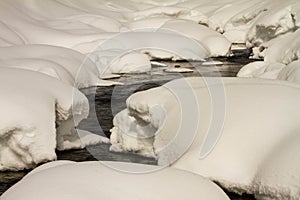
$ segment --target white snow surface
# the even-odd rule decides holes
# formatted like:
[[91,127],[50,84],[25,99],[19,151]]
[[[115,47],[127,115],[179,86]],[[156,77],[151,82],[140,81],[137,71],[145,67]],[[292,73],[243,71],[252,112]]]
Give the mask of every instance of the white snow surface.
[[[101,79],[115,76],[114,73],[139,73],[149,71],[151,66],[150,59],[191,60],[203,60],[212,56],[227,56],[231,54],[232,44],[244,44],[253,50],[253,58],[264,59],[245,66],[239,73],[239,77],[263,78],[285,80],[293,83],[255,79],[223,79],[225,92],[226,113],[222,136],[212,152],[205,159],[199,160],[201,145],[210,126],[213,104],[203,79],[182,79],[151,90],[135,94],[127,100],[128,109],[121,112],[115,117],[111,140],[112,144],[111,150],[120,151],[131,151],[145,155],[157,157],[160,164],[170,164],[173,158],[177,158],[185,147],[176,143],[164,152],[164,148],[177,132],[183,133],[186,127],[181,128],[182,100],[172,92],[174,84],[184,94],[194,94],[195,106],[186,112],[199,111],[201,115],[195,141],[189,150],[172,166],[200,174],[218,182],[230,190],[254,193],[260,198],[295,199],[299,198],[298,160],[284,154],[292,155],[299,149],[295,134],[299,129],[299,92],[300,74],[299,70],[300,40],[300,5],[299,0],[218,0],[213,2],[209,0],[169,0],[165,1],[151,0],[130,0],[126,1],[110,0],[85,1],[53,0],[48,1],[32,0],[1,0],[0,5],[0,74],[1,110],[0,121],[0,170],[16,170],[33,167],[39,163],[56,159],[55,148],[62,150],[74,148],[81,148],[88,144],[108,141],[103,138],[81,131],[82,142],[74,128],[88,113],[88,101],[76,88],[80,88],[98,85],[111,85],[120,83]],[[21,187],[20,192],[8,194],[21,196],[26,190]],[[110,59],[122,52],[120,57]],[[119,195],[109,193],[108,187],[106,195]],[[71,174],[79,175],[75,169]],[[75,93],[76,101],[71,98]],[[272,172],[279,176],[272,176]],[[36,184],[40,184],[38,177]],[[62,169],[62,173],[68,170]]]
[[[151,173],[139,174],[129,174],[124,172],[120,172],[110,168],[99,162],[88,162],[78,163],[66,161],[56,161],[42,166],[34,170],[1,196],[1,200],[20,200],[37,200],[42,199],[47,200],[54,199],[59,200],[72,199],[76,200],[91,199],[114,199],[135,200],[140,199],[151,200],[155,199],[160,200],[172,199],[173,200],[180,200],[184,199],[188,200],[197,199],[224,200],[229,200],[226,194],[215,184],[201,176],[180,170],[168,168]],[[113,163],[116,165],[121,165],[133,168],[146,168],[155,169],[155,166],[145,166],[137,164]]]
[[287,81],[295,83],[300,84],[300,64],[299,60],[297,60],[292,62],[287,65],[280,63],[270,63],[265,61],[261,61],[253,62],[245,66],[238,72],[237,76],[239,77],[256,78],[275,79]]
[[[0,133],[0,170],[18,170],[32,167],[39,163],[56,159],[55,148],[62,150],[80,146],[84,146],[81,142],[74,129],[74,118],[79,121],[87,116],[89,107],[86,97],[74,88],[55,79],[39,73],[26,70],[8,68],[0,67],[1,114],[0,118],[1,122]],[[77,95],[77,99],[73,102],[72,96],[73,92]]]
[[276,79],[277,79],[280,72],[285,68],[286,68],[286,65],[281,63],[270,63],[262,61],[255,61],[257,62],[252,62],[247,65],[246,65],[239,71],[237,75],[238,77],[257,78]]
[[[202,175],[216,181],[229,190],[241,193],[245,192],[267,196],[271,195],[278,199],[282,196],[287,196],[296,199],[300,191],[296,184],[300,181],[299,172],[285,175],[284,171],[277,173],[282,168],[287,171],[297,169],[298,161],[290,157],[281,156],[284,161],[281,165],[268,165],[267,159],[275,159],[274,162],[279,163],[276,152],[282,150],[285,154],[296,154],[294,148],[285,148],[289,143],[282,143],[282,141],[290,141],[299,131],[299,125],[300,109],[298,104],[300,100],[299,85],[286,82],[256,79],[223,78],[219,84],[212,78],[187,78],[173,81],[163,86],[134,94],[127,99],[127,109],[116,115],[111,137],[112,149],[136,152],[148,156],[153,156],[157,158],[160,165],[167,165],[172,164],[173,158],[179,158],[171,167],[178,168]],[[206,156],[200,158],[203,143],[210,128],[219,124],[212,124],[214,104],[211,98],[211,91],[219,86],[224,87],[225,94],[223,98],[226,114],[221,122],[222,127],[220,136],[211,152]],[[182,108],[184,101],[192,101],[189,97],[180,94],[191,89],[197,102],[191,109],[197,110],[199,119],[195,139],[189,149],[182,153],[182,146],[183,140],[176,140],[175,136],[180,135],[187,137],[190,132],[191,120],[185,121],[182,117]],[[274,173],[263,173],[274,167]],[[299,140],[294,140],[295,148],[299,146]],[[266,182],[258,188],[258,181]],[[210,85],[208,90],[206,83],[215,83]],[[167,148],[171,141],[173,148]],[[184,82],[188,83],[190,87],[185,87]],[[286,181],[281,184],[281,177]],[[182,157],[177,156],[184,153]]]

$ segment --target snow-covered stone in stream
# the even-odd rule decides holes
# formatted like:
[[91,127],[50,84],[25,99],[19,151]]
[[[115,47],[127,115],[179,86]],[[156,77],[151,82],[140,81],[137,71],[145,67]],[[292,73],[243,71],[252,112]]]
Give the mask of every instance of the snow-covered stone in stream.
[[132,52],[122,56],[121,58],[118,58],[115,60],[113,62],[108,68],[108,72],[109,71],[112,73],[142,73],[149,72],[151,69],[151,65],[150,60],[148,56],[144,54],[136,52]]
[[[172,81],[163,86],[134,94],[127,99],[127,109],[116,115],[114,119],[114,127],[112,131],[111,143],[125,151],[132,151],[148,155],[154,154],[160,165],[169,165],[177,154],[183,154],[171,167],[182,169],[202,175],[216,181],[229,190],[239,192],[255,193],[256,189],[254,180],[261,169],[260,167],[279,146],[280,142],[288,139],[299,130],[298,122],[300,115],[300,109],[298,105],[300,100],[299,85],[278,81],[273,81],[261,79],[213,78],[187,78]],[[220,137],[214,135],[215,146],[209,154],[202,155],[203,145],[209,135],[217,126],[221,126]],[[187,151],[182,151],[182,143],[188,144],[183,138],[193,139],[190,134],[196,133],[195,139]],[[218,87],[218,92],[224,90],[224,96],[212,96]],[[183,114],[187,111],[191,116],[195,109],[199,116],[188,117]],[[195,94],[193,98],[188,97],[189,91]],[[185,136],[180,140],[176,140],[180,135]],[[213,113],[216,105],[218,113]],[[276,188],[276,192],[281,193],[280,188]],[[183,107],[187,101],[190,106]],[[194,130],[188,129],[194,125]],[[226,113],[222,113],[222,106]],[[217,117],[220,121],[214,121]],[[196,127],[192,122],[196,121]],[[171,144],[172,148],[168,148]]]
[[257,78],[276,79],[277,79],[279,74],[286,66],[285,64],[279,63],[270,63],[262,61],[255,61],[257,62],[252,62],[246,65],[242,68],[240,70],[237,75],[237,77]]
[[170,67],[164,70],[165,72],[176,73],[190,73],[195,71],[193,70],[188,68],[180,67],[176,68],[178,67]]
[[168,67],[168,65],[160,62],[155,61],[151,61],[151,65],[157,66],[160,67]]
[[215,61],[211,60],[213,61],[206,61],[201,63],[202,66],[210,66],[219,65],[223,65],[225,64],[221,61]]
[[230,54],[230,48],[231,44],[224,36],[217,32],[203,25],[198,24],[194,22],[185,20],[173,20],[166,22],[161,28],[177,32],[178,33],[195,40],[201,44],[206,48],[207,48],[210,54],[209,55],[210,57],[225,56]]
[[139,199],[148,200],[164,200],[168,199],[177,200],[207,199],[212,200],[229,200],[226,194],[215,184],[201,176],[180,170],[168,168],[151,173],[137,174],[131,174],[117,171],[106,166],[105,163],[110,163],[110,165],[117,165],[133,169],[146,168],[154,171],[157,167],[153,166],[128,163],[96,162],[88,162],[78,163],[66,161],[58,161],[52,163],[46,164],[32,171],[19,182],[7,191],[1,197],[2,200],[41,200],[39,199],[48,200],[52,199],[61,200],[68,198],[75,200],[90,199],[112,199],[135,200]]
[[96,50],[93,52],[88,56],[96,65],[99,71],[100,75],[100,77],[104,79],[110,78],[114,78],[117,76],[114,74],[131,73],[143,73],[148,72],[152,69],[151,68],[150,58],[146,55],[142,53],[138,52],[126,52],[125,50],[119,49],[109,49],[105,50]]
[[[37,164],[47,161],[56,159],[55,149],[57,148],[61,150],[84,146],[81,142],[74,128],[77,124],[74,123],[74,118],[78,122],[87,117],[89,108],[87,98],[74,88],[53,78],[39,73],[26,70],[0,67],[0,90],[1,94],[0,107],[1,112],[0,119],[0,170],[17,170],[34,167]],[[74,102],[71,95],[76,94],[77,98]]]

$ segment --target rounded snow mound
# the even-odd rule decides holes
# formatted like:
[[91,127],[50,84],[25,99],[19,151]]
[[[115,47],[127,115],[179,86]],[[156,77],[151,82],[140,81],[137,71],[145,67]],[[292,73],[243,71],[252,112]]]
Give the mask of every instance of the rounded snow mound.
[[[215,184],[210,181],[199,176],[191,173],[175,169],[169,168],[148,174],[130,174],[116,171],[105,166],[99,162],[85,162],[81,163],[67,162],[61,162],[46,164],[51,166],[41,166],[41,170],[38,168],[24,178],[1,196],[1,200],[21,200],[50,200],[54,199],[58,200],[73,199],[71,200],[94,199],[112,199],[135,200],[141,199],[146,200],[164,200],[168,199],[177,200],[207,199],[212,200],[229,200],[225,193]],[[133,168],[145,167],[154,168],[156,166],[144,166],[136,164],[114,163]]]

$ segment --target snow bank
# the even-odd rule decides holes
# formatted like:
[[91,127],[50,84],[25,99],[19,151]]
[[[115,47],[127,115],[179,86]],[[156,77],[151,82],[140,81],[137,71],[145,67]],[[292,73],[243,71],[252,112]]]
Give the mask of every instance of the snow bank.
[[[39,163],[56,159],[55,149],[57,148],[61,150],[66,149],[85,146],[81,142],[74,128],[76,125],[73,120],[74,118],[78,121],[88,116],[88,102],[85,96],[75,89],[55,79],[39,73],[26,70],[5,68],[0,67],[0,83],[1,101],[0,105],[1,109],[0,121],[0,170],[18,170],[32,167]],[[77,98],[73,103],[72,94],[76,94]]]
[[[117,114],[114,120],[114,126],[112,130],[111,143],[120,150],[137,152],[146,155],[153,155],[158,159],[158,163],[162,165],[170,164],[175,155],[184,154],[171,166],[199,174],[218,182],[226,188],[233,191],[254,193],[256,189],[254,181],[266,159],[280,146],[281,141],[288,139],[299,130],[298,121],[300,114],[300,109],[297,105],[300,99],[299,86],[285,82],[254,79],[223,78],[219,83],[213,78],[188,78],[173,81],[163,86],[134,94],[127,100],[127,109]],[[215,137],[215,146],[209,154],[203,156],[202,151],[206,142],[206,136],[211,130],[220,125],[222,126],[220,138]],[[184,139],[176,140],[177,137],[181,135],[189,140],[194,138],[189,136],[194,130],[196,134],[194,142],[185,154],[182,147],[183,143],[188,144]],[[194,106],[188,112],[192,114],[195,109],[198,116],[184,117],[185,101]],[[219,96],[215,99],[211,99],[212,91],[219,87],[223,88],[222,83],[224,84],[224,96]],[[193,91],[194,99],[185,94],[181,92]],[[222,116],[220,104],[226,111],[226,115]],[[224,121],[214,122],[215,117],[219,117]],[[217,105],[218,114],[212,112]],[[277,193],[281,193],[280,188],[275,188]],[[195,127],[192,121],[198,121]],[[187,129],[193,125],[193,129]],[[197,100],[195,104],[192,99]],[[170,144],[174,148],[169,148]],[[209,84],[209,90],[206,85]]]
[[[5,200],[12,199],[16,200],[20,199],[25,200],[50,199],[63,200],[70,198],[75,200],[90,199],[116,199],[133,200],[137,199],[154,200],[152,199],[163,200],[170,199],[174,200],[185,199],[189,200],[194,199],[229,200],[225,193],[217,186],[213,183],[197,175],[183,171],[169,168],[152,173],[146,174],[130,174],[114,170],[107,167],[102,163],[98,162],[88,162],[78,163],[61,161],[44,165],[38,168],[26,176],[18,183],[2,195],[1,199]],[[136,164],[114,163],[116,165],[123,165],[132,168],[144,168],[155,169],[155,166],[145,166]]]

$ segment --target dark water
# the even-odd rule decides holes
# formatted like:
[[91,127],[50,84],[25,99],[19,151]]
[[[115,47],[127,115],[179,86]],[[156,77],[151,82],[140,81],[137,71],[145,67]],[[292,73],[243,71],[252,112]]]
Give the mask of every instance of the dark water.
[[[153,66],[152,71],[144,74],[125,74],[120,78],[113,80],[124,83],[124,85],[107,87],[90,88],[82,90],[86,95],[90,102],[90,116],[79,125],[79,128],[104,136],[109,137],[112,126],[113,115],[127,107],[126,106],[125,101],[132,93],[143,90],[159,86],[169,81],[177,78],[197,76],[214,77],[218,76],[231,77],[236,76],[236,74],[243,65],[251,61],[242,57],[234,57],[232,58],[220,58],[216,59],[223,62],[223,64],[215,66],[211,65],[204,65],[200,62],[189,63],[187,62],[178,62],[174,63],[166,62],[162,62],[169,66],[183,67],[192,69],[195,71],[191,73],[169,73],[164,71],[165,67]],[[156,165],[156,159],[141,156],[133,153],[125,153],[109,152],[109,144],[99,144],[101,145],[92,146],[85,149],[57,152],[58,160],[89,161],[99,160],[112,161],[132,162]],[[0,172],[0,195],[29,172],[27,171],[23,171],[19,172]],[[250,200],[255,198],[250,195],[245,195],[241,196],[230,192],[226,192],[233,200]]]

